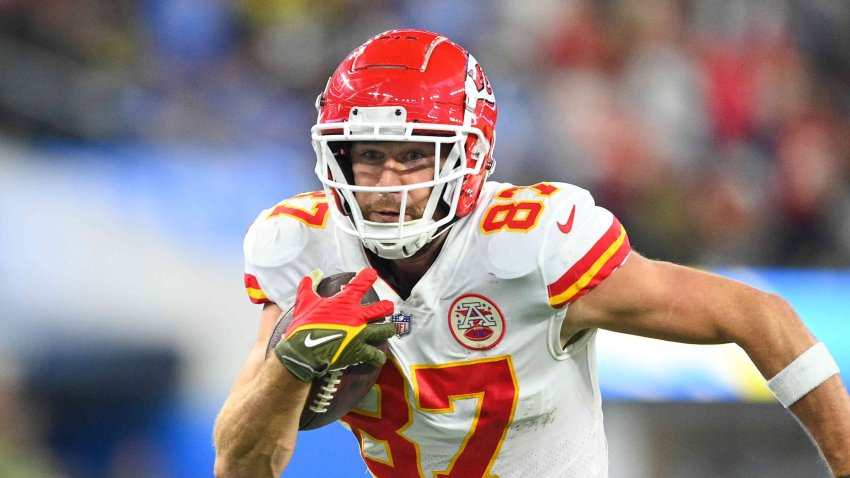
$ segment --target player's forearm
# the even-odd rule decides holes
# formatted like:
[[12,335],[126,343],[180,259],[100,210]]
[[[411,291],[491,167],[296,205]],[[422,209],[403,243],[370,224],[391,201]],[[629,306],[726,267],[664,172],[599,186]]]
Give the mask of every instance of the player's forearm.
[[215,474],[218,478],[236,476],[277,477],[284,469],[294,450],[300,414],[309,389],[309,384],[296,379],[274,358],[264,364],[259,374],[252,380],[232,393],[221,410],[214,429],[214,439],[216,450]]
[[833,472],[837,476],[850,475],[850,398],[840,377],[836,375],[827,380],[793,404],[789,408],[803,425],[817,444]]
[[[791,307],[785,300],[773,295],[763,295],[752,319],[756,326],[753,332],[736,337],[736,342],[741,345],[765,377],[771,379],[817,342]],[[840,377],[836,375],[831,377],[809,392],[789,407],[816,443],[836,476],[850,474],[850,399]]]

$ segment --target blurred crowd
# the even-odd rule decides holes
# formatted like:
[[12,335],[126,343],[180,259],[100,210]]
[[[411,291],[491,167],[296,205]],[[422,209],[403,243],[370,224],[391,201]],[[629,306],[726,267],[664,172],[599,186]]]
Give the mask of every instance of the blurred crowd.
[[[309,146],[309,128],[315,120],[314,99],[341,58],[360,42],[388,28],[415,27],[438,31],[467,47],[485,67],[501,103],[496,179],[525,184],[546,180],[568,181],[587,188],[626,225],[636,249],[651,257],[703,265],[850,266],[850,3],[840,0],[602,0],[598,1],[310,0],[1,0],[0,17],[0,132],[35,143],[56,138],[93,142],[196,142],[239,146],[258,143]],[[303,168],[312,168],[312,158],[305,154]]]

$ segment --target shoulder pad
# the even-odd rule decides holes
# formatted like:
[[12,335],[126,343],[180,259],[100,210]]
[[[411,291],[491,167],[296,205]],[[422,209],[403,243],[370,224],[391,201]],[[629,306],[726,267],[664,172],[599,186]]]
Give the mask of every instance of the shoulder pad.
[[301,253],[308,241],[308,235],[305,224],[286,216],[269,217],[272,210],[268,209],[261,213],[247,231],[243,245],[245,261],[259,267],[274,267],[284,265],[290,262]]
[[590,193],[580,188],[564,188],[565,194],[555,207],[546,225],[546,238],[542,247],[541,268],[550,298],[550,305],[559,308],[583,295],[603,281],[626,260],[631,249],[625,229],[610,211],[596,205]]
[[272,208],[262,212],[249,229],[244,242],[244,254],[247,262],[260,267],[272,267],[284,265],[290,262],[301,253],[310,240],[308,227],[317,230],[324,230],[329,216],[329,208],[324,191],[313,191],[299,194],[280,202]]
[[510,184],[490,183],[490,187],[482,197],[482,204],[475,219],[478,232],[482,237],[485,261],[490,272],[499,278],[508,279],[520,277],[530,273],[539,267],[541,249],[546,238],[547,223],[552,221],[553,213],[564,195],[561,190],[572,186],[558,183],[539,183],[532,186],[514,186]]

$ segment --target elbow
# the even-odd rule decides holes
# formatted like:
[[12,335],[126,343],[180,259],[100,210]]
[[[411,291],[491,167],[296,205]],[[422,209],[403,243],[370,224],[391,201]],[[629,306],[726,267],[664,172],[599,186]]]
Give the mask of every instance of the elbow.
[[761,292],[757,292],[745,317],[739,322],[744,325],[733,326],[730,332],[735,342],[744,349],[762,371],[774,372],[780,370],[782,363],[787,363],[811,346],[816,340],[790,304],[783,298],[775,294]]
[[222,438],[220,416],[215,423],[213,433],[213,442],[215,450],[215,458],[213,472],[215,478],[226,478],[238,476],[235,465],[236,461],[231,458],[233,455],[227,452],[227,443]]
[[292,449],[279,448],[270,454],[251,452],[243,456],[230,456],[225,453],[217,452],[213,472],[215,478],[240,478],[248,476],[273,478],[281,475],[292,455]]
[[792,341],[809,335],[807,329],[798,315],[790,304],[783,298],[777,294],[769,293],[761,293],[760,302],[760,308],[758,316],[761,320],[756,331],[761,331],[762,334],[772,334],[772,338],[782,341]]
[[[244,463],[240,465],[239,460],[234,460],[224,456],[217,454],[214,465],[213,473],[215,478],[237,478],[247,476],[267,476],[256,473],[245,473],[252,468]],[[270,473],[268,476],[272,476]]]
[[215,460],[214,467],[214,478],[228,478],[237,476],[234,470],[229,461],[219,456],[217,456]]
[[733,342],[745,349],[769,344],[777,340],[786,340],[802,323],[788,302],[779,295],[765,292],[754,289],[748,289],[733,301],[737,306],[737,313],[725,314],[717,332],[721,342]]
[[[213,467],[213,474],[215,478],[233,478],[243,476],[262,476],[256,473],[247,473],[245,472],[256,468],[256,464],[252,463],[252,457],[243,448],[239,453],[233,448],[234,442],[222,442],[217,439],[215,441],[215,459]],[[219,438],[217,434],[216,438]]]
[[[215,478],[233,478],[243,476],[247,476],[246,471],[251,470],[252,466],[246,456],[240,456],[233,453],[226,448],[217,447],[213,470],[213,474]],[[251,476],[260,476],[254,472]]]
[[282,473],[283,469],[275,470],[267,460],[251,461],[253,460],[231,460],[217,455],[214,465],[213,473],[215,478],[241,478],[249,476],[254,477],[274,478],[278,476]]
[[766,294],[770,316],[771,327],[768,329],[774,345],[778,347],[784,345],[790,354],[788,360],[792,359],[816,343],[816,339],[790,304],[783,298],[775,294]]

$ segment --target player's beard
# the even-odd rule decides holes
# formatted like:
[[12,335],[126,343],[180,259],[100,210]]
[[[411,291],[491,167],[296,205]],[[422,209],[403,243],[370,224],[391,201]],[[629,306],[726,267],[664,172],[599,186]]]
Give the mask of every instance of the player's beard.
[[[383,194],[376,200],[367,204],[361,204],[361,211],[363,218],[369,221],[374,221],[371,217],[373,213],[391,212],[396,213],[400,210],[400,197],[396,198],[393,194]],[[424,209],[411,202],[411,198],[408,197],[408,202],[404,212],[406,221],[418,219],[422,217]]]

